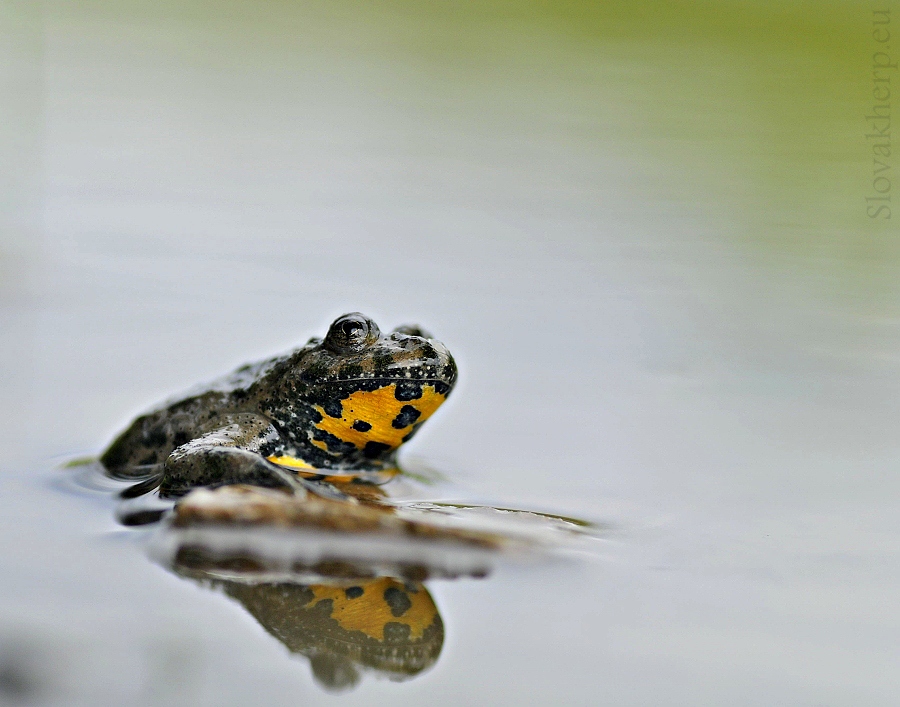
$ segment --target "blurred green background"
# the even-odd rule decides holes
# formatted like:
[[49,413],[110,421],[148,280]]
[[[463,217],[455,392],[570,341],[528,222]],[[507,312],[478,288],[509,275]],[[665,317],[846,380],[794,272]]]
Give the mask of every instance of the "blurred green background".
[[[216,98],[309,109],[292,89],[304,88],[310,101],[344,92],[359,109],[397,118],[387,129],[408,156],[425,166],[433,154],[453,152],[455,140],[501,142],[502,166],[514,170],[517,156],[541,150],[581,162],[615,155],[638,165],[666,165],[638,182],[649,205],[664,199],[688,200],[697,209],[734,223],[727,234],[759,247],[760,258],[773,251],[803,257],[829,273],[839,261],[845,273],[860,273],[870,261],[896,255],[885,221],[865,219],[861,206],[871,179],[871,155],[863,134],[871,97],[872,11],[867,3],[746,2],[598,3],[570,2],[306,3],[270,2],[155,2],[4,3],[7,96],[23,100],[5,100],[5,155],[7,195],[39,165],[34,131],[40,132],[41,88],[53,80],[41,68],[59,52],[77,48],[83,61],[99,60],[95,52],[109,52],[112,75],[90,77],[98,99],[164,92],[169,100],[152,108],[164,118],[190,111],[191,124],[173,124],[173,130],[216,128],[229,120],[215,113]],[[167,86],[128,85],[129,68],[147,61]],[[229,96],[229,89],[252,82],[255,92]],[[585,190],[594,182],[588,170],[580,175]],[[208,74],[205,88],[194,84],[198,73]],[[109,120],[100,103],[95,117]]]

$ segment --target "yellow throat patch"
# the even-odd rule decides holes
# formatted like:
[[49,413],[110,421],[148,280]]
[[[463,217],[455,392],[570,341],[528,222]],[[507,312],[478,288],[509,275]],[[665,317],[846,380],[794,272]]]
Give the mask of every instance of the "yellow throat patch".
[[[408,401],[398,401],[395,396],[396,384],[391,384],[373,391],[357,391],[342,400],[342,418],[329,417],[321,406],[315,406],[324,419],[315,426],[362,450],[370,442],[382,443],[393,449],[399,447],[404,437],[412,431],[413,425],[427,420],[446,398],[445,394],[436,392],[435,387],[430,385],[422,385],[422,397]],[[416,409],[419,414],[413,422],[399,428],[392,424],[406,406]],[[313,441],[318,447],[326,448],[323,442]],[[364,432],[356,428],[369,426]]]
[[379,641],[384,641],[384,625],[391,622],[406,624],[410,629],[409,640],[421,639],[425,630],[434,622],[438,612],[433,600],[425,588],[420,586],[414,591],[409,591],[404,584],[390,578],[381,578],[373,580],[361,580],[355,588],[358,593],[348,593],[344,587],[322,585],[310,586],[315,598],[303,608],[311,608],[321,600],[332,599],[332,616],[345,631],[360,631],[366,635]]

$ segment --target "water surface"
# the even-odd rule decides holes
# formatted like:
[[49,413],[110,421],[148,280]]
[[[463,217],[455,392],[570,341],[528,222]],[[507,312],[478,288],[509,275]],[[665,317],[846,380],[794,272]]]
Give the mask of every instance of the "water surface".
[[874,177],[864,117],[871,108],[872,11],[862,3],[448,3],[226,2],[3,3],[3,115],[0,259],[0,699],[13,704],[315,704],[336,699],[313,679],[308,660],[293,655],[227,594],[175,576],[146,557],[146,532],[117,526],[108,494],[72,491],[57,466],[71,456],[96,453],[135,413],[178,390],[303,342],[344,311],[363,310],[385,327],[418,320],[454,351],[462,376],[451,399],[408,447],[409,461],[440,470],[479,500],[597,519],[617,529],[582,559],[502,569],[484,580],[437,581],[428,586],[447,630],[440,657],[428,671],[401,684],[366,676],[342,703],[889,705],[897,695],[898,463],[900,256],[893,222],[865,215]]

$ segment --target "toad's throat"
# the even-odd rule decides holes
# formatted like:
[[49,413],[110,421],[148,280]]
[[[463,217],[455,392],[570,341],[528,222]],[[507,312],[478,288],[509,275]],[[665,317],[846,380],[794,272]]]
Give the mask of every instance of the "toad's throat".
[[[421,392],[418,397],[398,400],[398,390],[396,382],[372,391],[357,391],[340,400],[341,414],[337,416],[329,415],[322,406],[315,406],[322,418],[315,426],[319,429],[362,450],[381,449],[385,452],[395,449],[408,439],[418,426],[432,415],[446,398],[446,393],[438,393],[434,385],[422,385],[415,393]],[[313,444],[327,450],[325,442],[313,439]],[[411,397],[401,392],[400,398]]]
[[313,597],[302,610],[314,610],[321,602],[328,602],[321,608],[330,611],[330,616],[344,631],[361,633],[380,642],[386,639],[385,626],[391,623],[399,623],[409,628],[406,641],[420,641],[426,637],[426,630],[433,625],[441,623],[437,608],[428,592],[409,584],[402,584],[396,580],[387,577],[370,580],[363,580],[353,587],[320,585],[310,587]]

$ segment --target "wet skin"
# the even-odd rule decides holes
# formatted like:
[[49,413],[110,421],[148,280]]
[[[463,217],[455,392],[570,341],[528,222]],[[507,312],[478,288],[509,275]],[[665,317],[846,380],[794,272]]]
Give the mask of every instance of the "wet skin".
[[242,483],[267,487],[314,488],[321,480],[379,482],[396,472],[396,452],[447,397],[456,380],[457,368],[447,348],[417,327],[407,325],[383,336],[374,322],[358,312],[337,318],[323,340],[316,338],[287,355],[244,366],[222,380],[139,417],[108,448],[100,459],[112,477],[147,481],[146,491],[158,484],[162,496],[179,496],[196,487]]

